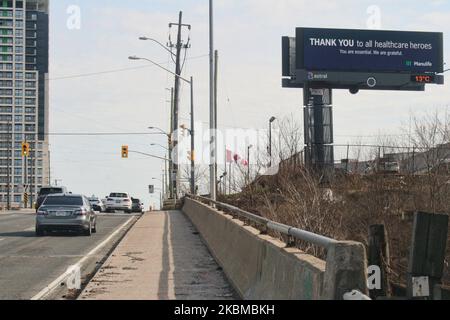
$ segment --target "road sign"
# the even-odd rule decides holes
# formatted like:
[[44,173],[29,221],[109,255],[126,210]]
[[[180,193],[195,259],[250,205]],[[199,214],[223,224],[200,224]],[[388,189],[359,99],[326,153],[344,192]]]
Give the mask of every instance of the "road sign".
[[122,146],[121,151],[122,158],[128,158],[129,154],[129,147],[127,146]]
[[28,194],[26,191],[24,194],[24,207],[27,208],[28,206]]
[[150,194],[154,194],[154,185],[149,185],[149,192]]
[[30,147],[29,143],[26,142],[22,142],[22,156],[24,157],[29,155]]

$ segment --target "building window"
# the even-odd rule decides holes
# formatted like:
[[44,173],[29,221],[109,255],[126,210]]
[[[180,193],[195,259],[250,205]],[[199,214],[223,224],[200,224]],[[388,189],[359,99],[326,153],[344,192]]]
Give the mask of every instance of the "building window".
[[23,130],[23,125],[21,124],[15,124],[14,127],[14,131],[17,132],[22,132]]

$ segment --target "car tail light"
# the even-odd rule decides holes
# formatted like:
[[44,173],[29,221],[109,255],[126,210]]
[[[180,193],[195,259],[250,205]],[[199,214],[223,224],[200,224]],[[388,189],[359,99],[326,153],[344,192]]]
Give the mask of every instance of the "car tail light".
[[75,216],[85,216],[87,214],[87,210],[85,209],[79,209],[74,212]]
[[125,199],[122,201],[126,202],[130,202],[130,200],[129,199]]
[[48,214],[48,212],[44,210],[38,210],[37,213],[38,216],[47,216]]

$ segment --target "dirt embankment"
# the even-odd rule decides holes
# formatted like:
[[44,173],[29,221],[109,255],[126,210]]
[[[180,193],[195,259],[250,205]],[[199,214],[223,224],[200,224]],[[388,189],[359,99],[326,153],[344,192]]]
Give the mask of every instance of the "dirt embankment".
[[[369,225],[384,224],[388,234],[390,257],[390,280],[398,284],[405,284],[412,232],[413,211],[438,212],[450,213],[450,176],[444,175],[403,176],[397,175],[339,175],[333,182],[326,185],[320,185],[317,179],[301,168],[291,168],[274,176],[261,177],[238,194],[223,197],[219,200],[235,205],[240,208],[276,221],[340,240],[353,240],[361,242],[367,246]],[[450,286],[450,238],[449,236],[445,267],[444,285]],[[319,248],[303,243],[298,243],[299,247],[305,251],[323,258],[325,252]]]

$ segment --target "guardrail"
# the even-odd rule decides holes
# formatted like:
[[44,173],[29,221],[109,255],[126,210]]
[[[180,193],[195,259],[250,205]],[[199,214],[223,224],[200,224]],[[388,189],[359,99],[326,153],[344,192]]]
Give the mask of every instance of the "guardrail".
[[323,274],[322,293],[321,295],[323,299],[335,299],[339,300],[348,299],[367,299],[364,294],[368,292],[367,285],[367,260],[364,245],[358,242],[346,241],[340,241],[307,231],[283,224],[272,221],[268,219],[251,213],[226,203],[222,203],[205,197],[186,194],[186,197],[197,202],[202,203],[222,211],[226,214],[229,214],[249,224],[253,223],[260,230],[266,233],[270,230],[279,233],[283,236],[313,244],[326,250],[326,261],[325,273]]
[[307,242],[327,249],[332,245],[338,243],[337,240],[320,235],[314,233],[290,226],[272,221],[268,219],[243,210],[231,205],[200,196],[195,196],[188,194],[186,196],[192,199],[201,201],[201,202],[209,204],[210,206],[214,205],[220,209],[224,209],[235,215],[253,222],[262,226],[266,230],[270,230],[281,233],[283,235]]

